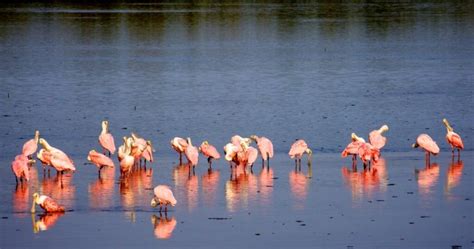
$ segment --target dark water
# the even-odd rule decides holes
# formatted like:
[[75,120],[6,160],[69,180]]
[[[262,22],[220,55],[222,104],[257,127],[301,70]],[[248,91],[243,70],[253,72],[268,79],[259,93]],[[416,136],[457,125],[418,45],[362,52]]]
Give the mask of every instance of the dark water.
[[[0,247],[69,246],[124,246],[161,244],[175,247],[239,245],[286,247],[291,245],[331,247],[364,246],[447,247],[458,244],[471,248],[473,239],[472,196],[472,176],[474,49],[474,6],[469,2],[444,3],[423,1],[418,3],[285,3],[281,4],[259,3],[179,3],[29,4],[0,4],[0,165],[0,192],[5,201],[0,204],[2,237]],[[195,176],[176,166],[176,158],[168,144],[173,136],[191,136],[196,144],[206,139],[221,148],[233,134],[264,135],[272,139],[278,154],[270,172],[239,173],[232,182],[227,164],[220,161],[209,176],[203,158]],[[116,139],[133,131],[153,141],[157,150],[154,171],[137,173],[127,182],[119,183],[117,168],[106,180],[98,181],[94,166],[84,165],[87,151],[98,148],[97,139],[102,119],[108,119]],[[43,178],[40,166],[37,178],[27,186],[16,190],[9,166],[11,161],[37,128],[46,139],[72,156],[79,167],[75,175],[63,179]],[[385,173],[354,174],[340,168],[350,164],[337,155],[347,143],[351,131],[363,136],[385,123],[389,124],[388,140]],[[34,233],[32,218],[28,212],[32,192],[39,190],[52,195],[73,211],[58,217],[33,217],[34,221],[53,224],[46,232]],[[292,171],[291,161],[284,156],[294,138],[305,138],[316,153],[311,179]],[[406,154],[418,133],[429,133],[443,149],[437,165],[415,175],[415,169],[424,169],[420,151]],[[149,208],[152,186],[165,182],[173,187],[179,203],[164,219]],[[442,122],[447,117],[466,144],[463,166],[451,165]],[[155,240],[168,237],[172,229],[170,240]]]

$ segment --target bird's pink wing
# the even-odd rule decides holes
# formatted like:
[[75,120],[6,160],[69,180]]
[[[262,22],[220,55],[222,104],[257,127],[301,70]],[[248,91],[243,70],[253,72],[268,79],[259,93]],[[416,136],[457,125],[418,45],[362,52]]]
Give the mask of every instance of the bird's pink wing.
[[247,165],[249,165],[253,164],[256,160],[258,156],[258,150],[253,147],[248,147],[246,153],[247,161]]
[[23,145],[22,154],[26,156],[32,155],[32,154],[36,152],[38,146],[37,145],[36,141],[34,139],[30,139]]
[[185,149],[185,154],[188,159],[191,163],[194,166],[198,164],[198,156],[199,156],[197,148],[194,146],[187,146],[186,151]]
[[143,151],[142,156],[143,157],[148,161],[153,162],[152,148],[151,147],[147,145],[146,149]]
[[204,146],[204,148],[202,149],[206,150],[202,152],[205,154],[207,155],[205,156],[211,157],[215,159],[219,159],[220,158],[220,154],[219,153],[215,147],[211,145],[207,145],[209,146]]
[[76,169],[73,164],[69,161],[68,160],[64,160],[61,158],[57,158],[56,156],[52,156],[51,159],[51,163],[54,168],[59,171],[68,170],[70,170],[75,171]]
[[438,154],[440,150],[437,144],[436,143],[429,135],[425,134],[420,134],[417,139],[417,144],[418,142],[419,146],[428,151],[434,154]]
[[114,167],[114,163],[113,163],[112,159],[100,153],[95,152],[97,153],[92,153],[90,154],[91,160],[94,164],[101,166],[105,166]]
[[464,149],[463,141],[462,140],[459,134],[455,133],[456,132],[451,132],[451,134],[452,135],[448,136],[448,142],[454,146],[455,147],[459,148]]
[[384,147],[386,143],[386,137],[382,136],[378,130],[373,130],[369,135],[369,143],[376,147],[378,149],[380,149]]
[[46,212],[64,212],[65,210],[65,208],[57,203],[56,201],[49,197],[45,199],[41,206]]
[[99,137],[99,142],[102,147],[109,151],[110,151],[111,154],[114,154],[116,149],[113,136],[109,133],[105,133],[107,134],[101,134]]

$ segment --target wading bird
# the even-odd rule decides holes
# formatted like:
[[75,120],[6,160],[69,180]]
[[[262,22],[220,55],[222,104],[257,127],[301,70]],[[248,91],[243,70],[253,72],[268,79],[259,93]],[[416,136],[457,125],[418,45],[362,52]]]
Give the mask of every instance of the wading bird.
[[170,142],[171,145],[174,150],[179,153],[179,161],[181,165],[182,159],[182,155],[185,151],[188,145],[187,141],[185,139],[178,137],[174,137]]
[[23,146],[22,150],[22,154],[26,156],[30,159],[31,159],[33,154],[36,153],[38,146],[39,138],[40,134],[38,130],[35,131],[35,136],[34,138],[27,141]]
[[216,160],[220,158],[220,154],[218,152],[216,148],[207,141],[203,141],[205,142],[202,142],[199,148],[199,150],[204,156],[208,158],[207,160],[209,164],[209,167],[211,167],[211,161],[212,159],[216,159]]
[[155,206],[160,205],[160,212],[162,211],[162,207],[164,204],[165,208],[165,212],[167,212],[167,208],[168,204],[174,206],[178,203],[177,202],[171,190],[168,186],[164,185],[159,185],[154,188],[154,196],[151,201],[151,206],[153,207],[157,207]]
[[198,163],[199,152],[197,148],[198,147],[193,146],[191,140],[192,139],[188,137],[187,140],[188,146],[186,147],[185,154],[186,158],[187,158],[190,165],[191,166],[193,166],[193,170]]
[[447,141],[451,146],[452,152],[452,157],[454,157],[454,150],[457,149],[458,153],[458,160],[460,160],[460,151],[464,149],[463,141],[462,140],[459,134],[455,133],[453,129],[450,125],[447,119],[443,119],[443,123],[445,124],[447,131],[446,137]]
[[425,134],[421,134],[416,138],[416,143],[411,146],[414,148],[421,147],[425,152],[425,161],[426,165],[430,165],[430,154],[436,155],[441,151],[436,143],[429,135]]
[[100,178],[100,173],[102,168],[107,166],[108,167],[114,167],[114,163],[113,163],[112,159],[102,154],[95,151],[96,150],[90,150],[87,159],[92,163],[97,166],[98,170],[98,174]]
[[102,130],[100,134],[98,139],[99,141],[99,143],[103,149],[105,155],[105,151],[109,151],[109,155],[112,154],[114,154],[116,149],[114,141],[114,139],[111,133],[109,133],[109,122],[105,120],[103,121],[102,122]]
[[261,137],[255,136],[257,135],[253,135],[249,137],[257,143],[257,146],[262,158],[262,166],[264,166],[264,161],[267,161],[268,167],[270,158],[273,158],[274,151],[273,150],[273,145],[270,139],[267,138],[262,136]]
[[290,158],[295,159],[295,162],[296,166],[300,165],[301,167],[301,159],[304,153],[307,153],[308,159],[308,164],[310,165],[311,163],[312,151],[308,146],[306,142],[302,139],[297,139],[292,145],[288,154],[289,154]]
[[28,164],[29,160],[26,155],[21,154],[16,156],[14,161],[12,161],[11,168],[15,176],[16,183],[18,183],[18,181],[23,182],[23,180],[28,181],[29,181],[29,173]]
[[36,204],[40,206],[46,213],[61,212],[65,212],[65,208],[50,197],[49,197],[45,195],[39,195],[38,193],[34,193],[33,196],[33,200],[32,204],[31,213],[35,213],[35,208]]
[[387,141],[387,138],[383,136],[383,133],[389,130],[389,128],[388,126],[384,124],[380,129],[371,131],[369,134],[369,143],[377,149],[379,150],[383,148],[385,145]]

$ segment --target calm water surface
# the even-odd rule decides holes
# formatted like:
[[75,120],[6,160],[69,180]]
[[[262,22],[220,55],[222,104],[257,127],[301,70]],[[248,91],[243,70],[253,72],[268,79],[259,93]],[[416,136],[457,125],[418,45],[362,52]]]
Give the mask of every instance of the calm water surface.
[[[144,3],[72,4],[0,4],[0,11],[0,152],[0,177],[1,248],[79,246],[156,246],[187,247],[196,246],[235,247],[241,245],[275,247],[301,246],[340,247],[448,247],[459,244],[468,249],[474,240],[472,176],[474,49],[473,3],[423,3],[349,3],[239,4],[177,3],[155,4]],[[213,170],[208,172],[203,158],[194,175],[187,167],[177,165],[177,157],[169,147],[169,140],[175,136],[191,136],[196,144],[206,139],[221,149],[232,134],[259,134],[271,138],[278,153],[269,170],[262,170],[258,164],[251,173],[238,169],[232,174],[225,162],[217,162]],[[97,139],[102,119],[108,119],[116,141],[133,131],[155,142],[157,162],[146,170],[136,171],[128,180],[120,182],[118,169],[109,169],[99,181],[95,167],[85,163],[88,150],[99,149]],[[32,171],[33,180],[27,185],[16,188],[9,165],[36,128],[53,145],[67,152],[75,160],[78,172],[61,178],[45,177],[39,164]],[[385,123],[390,125],[384,161],[369,171],[352,172],[349,161],[340,159],[338,154],[347,143],[351,131],[363,136]],[[285,154],[294,138],[304,138],[316,152],[313,167],[296,171]],[[149,207],[153,187],[160,182],[171,185],[180,204],[163,217]],[[52,195],[72,211],[62,215],[30,215],[31,194],[36,191]],[[424,168],[422,152],[409,152],[416,136],[423,132],[430,134],[442,148],[442,153],[429,168]],[[466,147],[462,163],[451,162],[441,120],[445,116],[464,139]]]

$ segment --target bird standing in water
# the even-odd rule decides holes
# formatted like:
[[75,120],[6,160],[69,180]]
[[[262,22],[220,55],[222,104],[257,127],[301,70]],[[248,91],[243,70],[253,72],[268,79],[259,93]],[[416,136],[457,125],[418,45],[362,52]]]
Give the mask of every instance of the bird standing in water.
[[151,201],[151,206],[153,207],[157,207],[155,206],[160,205],[160,211],[161,213],[162,209],[163,204],[165,207],[165,212],[167,212],[167,207],[169,204],[173,206],[174,206],[178,203],[177,202],[173,194],[173,193],[169,187],[165,185],[159,185],[154,188],[154,196]]
[[308,164],[310,165],[311,163],[312,151],[308,146],[306,142],[302,139],[297,139],[292,145],[288,154],[289,154],[290,158],[295,159],[296,166],[301,166],[301,159],[304,153],[307,153],[308,159]]
[[65,208],[50,197],[49,197],[45,195],[39,195],[38,193],[34,193],[33,195],[33,199],[32,204],[31,213],[35,213],[35,208],[36,204],[40,206],[46,213],[61,212],[65,212]]
[[211,160],[214,159],[219,159],[220,157],[220,155],[216,148],[207,141],[203,141],[205,142],[202,142],[199,148],[199,150],[204,156],[208,158],[209,167],[211,167]]
[[385,145],[387,140],[386,137],[383,136],[383,133],[389,130],[389,128],[387,125],[383,125],[380,129],[371,131],[369,134],[369,143],[377,149],[379,150],[383,148]]
[[104,155],[105,153],[105,151],[109,151],[109,156],[112,154],[114,154],[116,149],[114,141],[114,139],[111,133],[109,133],[109,122],[105,120],[103,121],[102,122],[102,130],[99,136],[99,142],[104,151]]
[[414,148],[421,147],[425,152],[426,153],[425,158],[425,162],[428,167],[430,164],[430,154],[436,155],[441,151],[436,143],[429,135],[425,134],[421,134],[416,138],[416,143],[411,146]]
[[464,149],[463,141],[462,140],[459,134],[455,133],[453,129],[450,125],[447,119],[443,119],[443,123],[445,124],[447,131],[446,137],[447,141],[451,146],[452,150],[452,156],[454,159],[454,150],[457,149],[458,153],[458,160],[460,160],[460,151]]
[[32,155],[37,151],[39,139],[40,134],[38,130],[35,131],[35,136],[34,138],[27,141],[23,146],[22,150],[22,154],[28,157],[28,159],[32,159]]
[[258,149],[262,157],[262,166],[264,166],[264,161],[267,161],[267,165],[269,166],[269,162],[270,158],[273,158],[274,151],[273,150],[273,145],[270,139],[267,138],[262,136],[261,137],[255,136],[257,135],[253,135],[249,137],[257,143],[257,145]]

